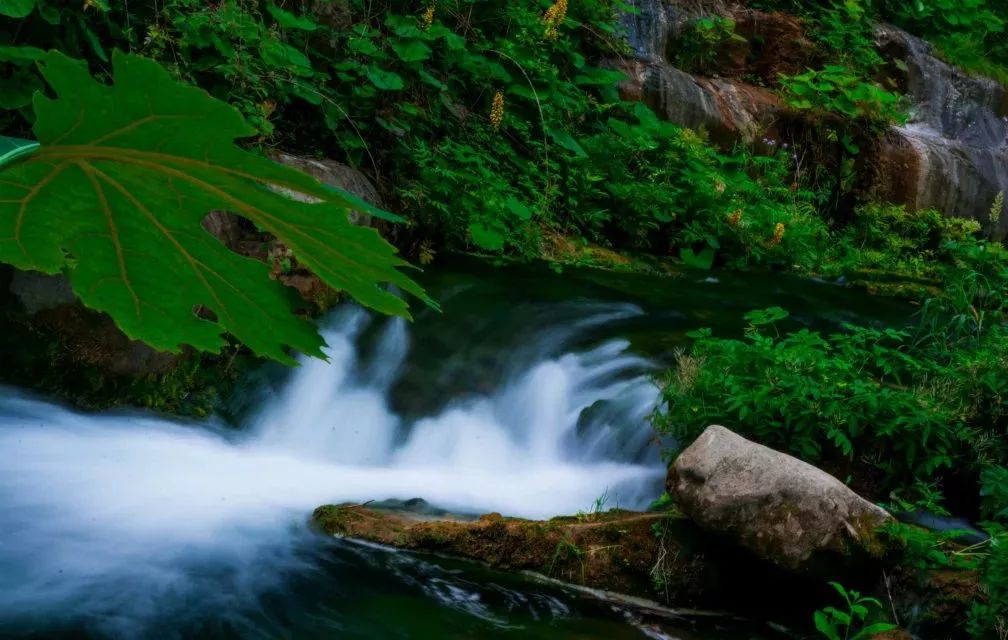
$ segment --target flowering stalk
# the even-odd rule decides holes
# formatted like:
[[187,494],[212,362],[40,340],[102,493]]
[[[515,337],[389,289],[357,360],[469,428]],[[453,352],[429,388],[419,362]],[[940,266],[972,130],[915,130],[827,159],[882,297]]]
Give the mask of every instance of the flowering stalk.
[[490,123],[494,130],[499,129],[502,123],[505,109],[504,106],[504,97],[501,91],[497,91],[494,96],[490,114]]
[[547,39],[553,40],[557,38],[559,34],[558,29],[559,25],[565,20],[568,7],[568,0],[556,0],[556,2],[548,8],[543,17],[543,21],[545,25],[545,30],[544,34]]
[[421,27],[426,30],[432,25],[434,17],[435,11],[435,4],[433,3],[426,7],[425,11],[421,16]]
[[768,242],[768,247],[772,248],[778,246],[781,242],[784,236],[785,232],[785,225],[782,223],[777,223],[775,227],[774,234],[772,238]]

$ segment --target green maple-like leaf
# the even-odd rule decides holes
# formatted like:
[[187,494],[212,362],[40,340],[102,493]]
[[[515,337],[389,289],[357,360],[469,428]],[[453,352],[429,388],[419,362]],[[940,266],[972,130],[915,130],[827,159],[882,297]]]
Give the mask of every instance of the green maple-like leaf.
[[[291,363],[285,346],[320,357],[323,343],[313,324],[294,315],[297,294],[269,278],[266,264],[235,254],[200,225],[210,211],[226,210],[246,218],[278,237],[309,268],[330,286],[346,291],[366,307],[408,317],[407,303],[382,287],[390,283],[429,302],[420,287],[397,268],[407,265],[374,229],[355,226],[348,221],[349,209],[372,209],[357,198],[325,186],[304,173],[240,149],[233,140],[255,134],[235,109],[196,88],[175,82],[159,64],[143,57],[117,52],[113,55],[114,85],[96,82],[82,65],[57,52],[49,52],[40,63],[41,72],[58,97],[35,96],[35,134],[41,146],[0,168],[0,261],[50,274],[67,270],[74,291],[87,306],[108,313],[128,336],[172,352],[184,343],[205,351],[219,351],[228,332],[259,354]],[[200,306],[212,311],[217,321],[202,319],[193,310]],[[313,203],[289,197],[290,193],[309,195]]]

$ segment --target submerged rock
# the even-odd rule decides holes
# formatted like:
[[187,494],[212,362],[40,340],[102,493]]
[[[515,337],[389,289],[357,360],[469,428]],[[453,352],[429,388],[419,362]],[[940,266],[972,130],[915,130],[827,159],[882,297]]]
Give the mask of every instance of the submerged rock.
[[702,528],[729,538],[769,562],[788,570],[805,570],[825,555],[838,556],[874,550],[876,527],[891,517],[886,511],[860,497],[831,475],[798,459],[750,441],[721,426],[711,426],[679,456],[669,470],[666,489],[680,509]]

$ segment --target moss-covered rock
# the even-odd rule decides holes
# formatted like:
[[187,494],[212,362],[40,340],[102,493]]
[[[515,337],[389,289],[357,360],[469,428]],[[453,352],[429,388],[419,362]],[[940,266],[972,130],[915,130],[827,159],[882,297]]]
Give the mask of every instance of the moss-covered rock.
[[363,539],[405,549],[440,553],[483,562],[498,569],[531,571],[574,584],[674,603],[678,606],[700,606],[714,603],[719,573],[696,546],[696,533],[687,521],[662,513],[637,513],[618,510],[582,517],[559,517],[544,521],[507,518],[493,512],[474,520],[426,516],[373,509],[353,505],[321,506],[313,515],[314,524],[327,534]]

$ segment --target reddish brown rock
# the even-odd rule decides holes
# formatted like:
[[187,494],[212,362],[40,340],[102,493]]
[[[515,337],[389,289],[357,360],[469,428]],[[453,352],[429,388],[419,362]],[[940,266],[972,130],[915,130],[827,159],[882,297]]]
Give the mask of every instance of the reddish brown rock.
[[736,55],[732,59],[732,66],[725,71],[737,77],[744,74],[757,77],[769,84],[776,84],[780,74],[792,75],[800,73],[813,64],[810,53],[815,50],[815,46],[806,35],[802,20],[790,14],[778,12],[768,13],[752,9],[737,8],[731,13],[736,22],[736,32],[746,40],[745,51],[740,61]]
[[753,142],[772,128],[781,108],[780,98],[771,90],[727,78],[706,78],[693,76],[664,63],[653,63],[637,60],[623,60],[609,65],[626,74],[628,78],[619,84],[620,96],[626,100],[644,102],[667,120],[685,127],[707,130],[714,141],[728,148],[739,142]]

